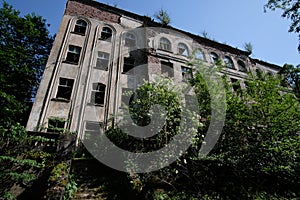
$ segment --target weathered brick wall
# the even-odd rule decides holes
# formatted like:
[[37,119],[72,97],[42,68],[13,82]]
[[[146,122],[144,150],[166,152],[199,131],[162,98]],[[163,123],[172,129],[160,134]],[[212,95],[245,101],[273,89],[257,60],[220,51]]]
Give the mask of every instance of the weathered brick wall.
[[74,1],[69,1],[65,10],[65,15],[73,15],[71,16],[77,15],[84,16],[90,18],[97,19],[103,21],[108,21],[114,23],[119,23],[120,19],[120,16],[109,12],[104,11],[94,7],[81,3]]

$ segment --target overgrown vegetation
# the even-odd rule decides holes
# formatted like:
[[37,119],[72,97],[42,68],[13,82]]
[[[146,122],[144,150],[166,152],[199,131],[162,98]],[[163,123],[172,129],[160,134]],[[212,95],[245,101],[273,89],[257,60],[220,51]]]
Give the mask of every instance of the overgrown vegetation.
[[0,171],[0,196],[8,199],[12,199],[23,191],[19,188],[29,188],[34,182],[40,178],[42,173],[50,166],[56,156],[51,152],[55,151],[55,143],[52,139],[48,139],[37,136],[32,136],[28,135],[23,125],[27,122],[28,114],[30,109],[32,98],[34,97],[52,45],[53,39],[47,28],[48,26],[43,18],[34,14],[29,14],[24,16],[20,16],[20,12],[14,9],[7,3],[3,1],[3,5],[0,9],[0,29],[1,33],[0,42],[0,104],[1,102],[0,111]]
[[[105,197],[113,199],[125,194],[127,188],[120,187],[120,183],[127,183],[135,193],[134,197],[142,199],[252,199],[294,199],[299,198],[300,141],[299,136],[300,123],[299,88],[299,66],[285,65],[280,72],[281,76],[272,76],[260,73],[254,74],[249,73],[245,81],[246,87],[233,91],[230,84],[225,85],[226,93],[226,121],[221,137],[211,153],[200,159],[198,154],[212,119],[211,92],[201,73],[197,72],[190,81],[196,93],[199,106],[198,130],[191,130],[186,127],[185,132],[194,131],[195,138],[191,146],[186,153],[169,166],[154,172],[141,174],[129,173],[128,179],[124,179],[123,174],[112,170],[104,171],[100,175],[106,178],[99,184],[97,192],[110,191]],[[24,198],[34,195],[42,198],[44,191],[31,190],[41,186],[52,191],[57,195],[55,190],[64,191],[64,199],[72,198],[77,189],[77,180],[70,172],[70,164],[64,161],[58,160],[55,153],[57,144],[54,140],[36,136],[29,136],[24,128],[19,122],[25,123],[28,103],[34,95],[52,42],[44,20],[40,17],[35,15],[18,16],[20,14],[5,2],[0,10],[0,28],[2,35],[0,39],[1,51],[0,100],[1,104],[0,113],[2,117],[0,121],[0,195],[5,199],[14,199],[18,195]],[[125,149],[135,152],[146,152],[159,149],[168,144],[177,133],[183,107],[179,102],[183,101],[175,87],[170,87],[170,79],[161,79],[159,84],[147,82],[132,95],[130,107],[130,113],[135,123],[144,126],[150,123],[152,118],[158,112],[150,108],[156,104],[161,104],[165,112],[166,122],[157,136],[150,139],[141,141],[127,135],[117,128],[109,130],[106,134],[117,145]],[[164,10],[157,14],[163,25],[169,25],[170,19]],[[200,63],[190,63],[198,68],[206,68]],[[25,192],[15,190],[24,187],[30,195]],[[57,132],[66,132],[58,128]],[[117,196],[115,188],[119,188]],[[269,1],[269,7],[273,1]],[[297,29],[297,23],[293,26]]]
[[[260,73],[255,74],[249,73],[245,83],[247,88],[234,91],[231,85],[226,84],[226,108],[226,122],[220,139],[210,154],[201,159],[198,158],[198,152],[208,129],[211,119],[210,92],[201,74],[197,72],[191,82],[195,89],[198,99],[202,125],[198,129],[196,144],[192,145],[184,156],[180,157],[175,163],[158,171],[144,174],[129,174],[133,189],[145,198],[162,199],[245,199],[291,199],[299,197],[299,159],[300,139],[298,133],[300,125],[300,106],[297,98],[288,88],[281,86],[283,77]],[[117,144],[122,144],[122,148],[137,151],[129,141],[122,138],[123,133],[119,130],[110,130],[110,134],[115,133],[114,138],[118,138]],[[152,90],[147,82],[142,90],[148,95],[142,95],[145,99],[138,102],[155,102],[153,95],[148,96]],[[142,110],[132,110],[134,116],[139,113],[147,117],[140,120],[149,121],[153,114],[143,107],[136,107]],[[168,94],[159,96],[162,102],[167,101]],[[168,128],[164,128],[160,134],[169,135]],[[174,132],[170,124],[166,123]],[[197,67],[206,67],[201,65]]]
[[3,1],[3,6],[0,10],[0,30],[1,34],[0,41],[0,104],[0,126],[9,127],[18,122],[25,126],[30,109],[31,102],[34,97],[52,45],[53,39],[48,30],[48,26],[43,18],[34,14],[29,14],[24,16],[20,16],[20,12],[14,9],[7,3]]

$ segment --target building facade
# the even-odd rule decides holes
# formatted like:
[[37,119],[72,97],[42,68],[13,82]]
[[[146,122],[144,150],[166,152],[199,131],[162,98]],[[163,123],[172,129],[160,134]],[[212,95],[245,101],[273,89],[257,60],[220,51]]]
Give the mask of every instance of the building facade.
[[[56,132],[57,128],[66,129],[77,133],[79,138],[87,131],[96,132],[99,125],[106,128],[116,123],[115,118],[122,108],[122,104],[129,101],[124,92],[132,91],[142,79],[152,80],[153,76],[161,74],[173,78],[179,84],[185,81],[193,75],[194,68],[186,64],[190,59],[191,54],[196,59],[200,60],[208,67],[212,65],[219,59],[226,68],[221,73],[226,73],[232,82],[245,79],[249,70],[256,71],[260,70],[265,73],[275,74],[279,70],[278,66],[249,57],[249,53],[193,34],[154,22],[149,17],[137,15],[133,13],[90,0],[68,0],[58,33],[55,39],[27,125],[27,131]],[[244,88],[242,80],[240,86]],[[140,74],[137,79],[136,74]]]

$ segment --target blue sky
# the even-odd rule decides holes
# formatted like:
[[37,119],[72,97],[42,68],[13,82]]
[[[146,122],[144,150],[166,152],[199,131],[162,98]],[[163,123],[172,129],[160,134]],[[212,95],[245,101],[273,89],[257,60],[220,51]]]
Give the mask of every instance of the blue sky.
[[[203,31],[207,32],[209,37],[219,42],[224,43],[242,49],[246,42],[250,42],[253,46],[253,54],[250,56],[281,66],[286,63],[294,64],[295,65],[300,64],[300,55],[297,50],[298,40],[296,33],[288,33],[290,21],[281,17],[280,11],[268,11],[264,14],[263,6],[268,0],[226,0],[191,0],[187,1],[177,0],[109,0],[102,0],[99,2],[115,5],[119,8],[142,15],[146,15],[152,17],[158,10],[163,9],[169,13],[172,21],[170,25],[177,28],[196,34],[201,35]],[[13,7],[21,11],[21,15],[33,12],[44,17],[50,25],[50,30],[53,34],[57,31],[65,8],[66,0],[7,0]]]

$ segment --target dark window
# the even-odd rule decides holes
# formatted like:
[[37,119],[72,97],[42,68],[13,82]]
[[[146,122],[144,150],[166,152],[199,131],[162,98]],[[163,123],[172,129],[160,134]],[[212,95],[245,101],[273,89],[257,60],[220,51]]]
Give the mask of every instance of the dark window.
[[48,125],[47,132],[49,132],[60,133],[64,131],[65,120],[60,118],[51,118],[49,119],[48,120]]
[[240,85],[239,81],[237,79],[231,78],[232,87],[234,91],[236,91],[240,89],[241,88]]
[[93,83],[92,88],[91,102],[92,104],[103,105],[104,103],[105,94],[105,90],[106,86],[104,84],[100,83]]
[[134,59],[131,57],[124,57],[123,73],[126,73],[130,71],[131,74],[133,72],[132,68],[133,69],[135,65],[135,59]]
[[112,30],[110,28],[106,27],[104,27],[101,32],[101,36],[100,39],[108,41],[111,41],[112,34]]
[[173,77],[174,75],[173,64],[169,62],[161,61],[161,71],[162,75],[166,75],[168,77]]
[[210,55],[211,61],[212,63],[216,63],[218,60],[219,59],[217,54],[213,52],[211,52]]
[[77,20],[76,23],[74,30],[74,33],[78,33],[79,34],[85,35],[87,24],[84,20]]
[[68,51],[66,59],[66,61],[74,64],[78,64],[80,56],[81,48],[81,47],[70,45]]
[[178,46],[178,53],[179,55],[188,56],[189,52],[188,53],[188,48],[185,44],[181,43],[179,43]]
[[182,79],[183,81],[187,81],[192,78],[192,72],[191,68],[186,67],[182,66],[181,67],[182,75]]
[[238,65],[239,71],[246,72],[247,70],[245,65],[244,62],[243,62],[240,60],[239,59],[237,63]]
[[162,38],[161,37],[160,42],[159,48],[163,50],[170,51],[171,51],[171,44],[169,40],[165,38]]
[[56,98],[61,98],[66,100],[70,100],[71,95],[74,81],[73,79],[60,78],[59,81],[58,89],[57,91]]
[[234,69],[234,65],[232,59],[230,57],[226,56],[225,55],[224,60],[225,64],[227,68]]
[[136,39],[135,35],[134,35],[130,33],[126,33],[125,36],[125,46],[132,47],[136,46]]
[[260,78],[263,76],[263,71],[261,69],[257,68],[256,71],[256,76]]
[[206,60],[204,58],[204,54],[200,49],[196,49],[195,52],[195,58],[199,60]]
[[266,75],[270,76],[274,76],[274,73],[270,71],[266,73],[268,74]]
[[96,68],[103,69],[101,70],[106,70],[108,69],[109,59],[109,53],[99,51],[98,54],[96,66]]

